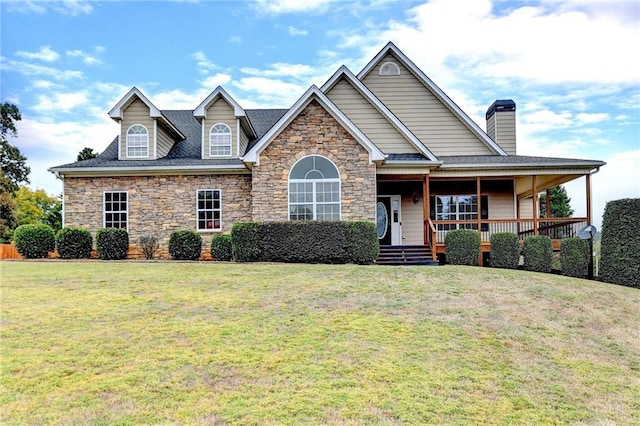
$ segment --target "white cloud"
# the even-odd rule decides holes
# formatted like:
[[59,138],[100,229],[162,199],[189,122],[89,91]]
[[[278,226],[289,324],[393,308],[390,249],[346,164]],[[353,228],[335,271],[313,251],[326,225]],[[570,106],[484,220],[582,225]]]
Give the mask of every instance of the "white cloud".
[[206,88],[211,88],[211,92],[218,86],[224,86],[232,81],[232,76],[228,74],[224,73],[218,73],[214,75],[209,76],[202,81],[201,85]]
[[248,75],[264,77],[292,77],[298,79],[302,79],[307,78],[315,72],[314,68],[308,65],[302,64],[275,63],[268,65],[268,69],[242,68],[240,71]]
[[282,108],[289,108],[304,92],[307,88],[302,85],[285,82],[280,80],[261,77],[247,77],[233,81],[231,84],[238,89],[250,95],[247,101],[243,101],[242,105],[246,108],[258,107],[263,108],[267,107]]
[[85,76],[81,71],[71,70],[64,70],[41,65],[33,64],[26,62],[11,60],[5,61],[3,57],[3,61],[0,67],[0,69],[10,71],[15,71],[28,76],[47,76],[59,80],[79,80]]
[[57,114],[60,112],[67,112],[73,109],[86,104],[89,102],[88,91],[78,91],[80,92],[56,93],[37,96],[38,102],[35,106],[31,107],[37,111],[48,115]]
[[242,43],[242,38],[239,36],[232,36],[228,38],[229,43],[238,44]]
[[67,51],[66,54],[69,57],[76,57],[81,58],[86,65],[95,65],[104,63],[97,56],[104,52],[105,48],[101,46],[95,46],[93,54],[88,53],[81,50],[77,50]]
[[297,28],[292,26],[288,26],[287,28],[289,35],[294,36],[304,36],[308,35],[308,30],[300,29]]
[[92,13],[93,7],[90,1],[74,0],[51,1],[31,0],[6,0],[8,10],[12,12],[25,13],[23,14],[34,13],[42,14],[50,10],[64,15],[75,16]]
[[336,4],[337,0],[256,0],[255,7],[258,11],[270,14],[300,13],[319,12],[326,11],[331,2]]
[[197,66],[200,68],[200,72],[204,73],[208,73],[210,71],[215,70],[219,68],[217,65],[207,58],[206,54],[202,51],[197,51],[192,54],[191,57],[197,61]]
[[60,54],[51,49],[50,46],[42,46],[38,52],[30,52],[20,51],[16,52],[16,55],[22,57],[26,59],[34,59],[46,62],[54,62],[60,58]]
[[577,113],[576,118],[580,123],[591,124],[597,123],[608,120],[610,117],[610,115],[606,113]]
[[73,0],[64,0],[60,2],[52,2],[51,7],[53,10],[61,14],[73,16],[78,16],[84,14],[88,14],[92,13],[93,9],[92,5],[89,1]]

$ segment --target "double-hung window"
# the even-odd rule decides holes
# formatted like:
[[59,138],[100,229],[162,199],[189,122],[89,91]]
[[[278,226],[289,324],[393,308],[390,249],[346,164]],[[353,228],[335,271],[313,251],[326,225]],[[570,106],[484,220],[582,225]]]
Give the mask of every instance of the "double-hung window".
[[[438,231],[444,231],[456,229],[478,229],[477,222],[479,211],[481,215],[481,219],[488,219],[487,209],[488,197],[484,195],[481,197],[482,209],[479,209],[477,195],[438,195],[431,198],[431,204],[436,207],[432,213],[432,218],[438,221],[476,221],[476,223],[455,223],[447,224],[441,223],[437,224]],[[483,229],[487,224],[483,224]]]
[[149,135],[147,130],[142,124],[135,124],[127,130],[126,139],[126,150],[128,158],[147,158],[149,155]]
[[221,216],[221,191],[215,189],[197,190],[197,229],[203,231],[219,231],[222,229]]
[[128,193],[125,191],[113,191],[111,192],[104,192],[103,197],[103,227],[108,228],[119,228],[128,229]]
[[341,201],[339,172],[336,166],[327,158],[316,155],[301,158],[292,168],[289,177],[289,217],[290,221],[303,220],[340,220]]
[[232,137],[230,128],[225,124],[220,123],[213,125],[210,131],[210,156],[230,156],[231,154]]

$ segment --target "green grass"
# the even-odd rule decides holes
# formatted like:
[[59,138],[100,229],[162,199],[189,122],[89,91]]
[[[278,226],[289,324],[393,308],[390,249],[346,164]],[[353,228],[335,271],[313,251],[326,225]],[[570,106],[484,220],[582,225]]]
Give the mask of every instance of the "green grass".
[[640,290],[546,274],[472,267],[383,267],[259,264],[86,262],[3,262],[0,329],[1,383],[1,424],[403,424],[447,423],[518,424],[572,423],[589,424],[635,424],[640,417]]

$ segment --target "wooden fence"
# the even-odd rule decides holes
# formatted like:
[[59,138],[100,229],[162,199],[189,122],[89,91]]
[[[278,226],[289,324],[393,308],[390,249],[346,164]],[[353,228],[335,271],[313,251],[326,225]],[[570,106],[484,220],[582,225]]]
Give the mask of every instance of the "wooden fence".
[[12,244],[0,244],[0,260],[9,259],[22,259],[22,257],[17,251],[14,245]]

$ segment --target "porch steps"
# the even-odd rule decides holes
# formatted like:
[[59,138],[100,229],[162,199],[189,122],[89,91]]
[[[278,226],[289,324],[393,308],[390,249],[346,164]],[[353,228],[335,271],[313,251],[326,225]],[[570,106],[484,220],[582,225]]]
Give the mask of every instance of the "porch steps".
[[431,248],[428,246],[380,246],[380,254],[376,261],[376,264],[381,265],[390,265],[394,266],[411,265],[438,265],[438,261],[433,259],[431,253]]

